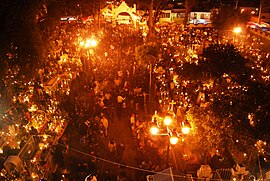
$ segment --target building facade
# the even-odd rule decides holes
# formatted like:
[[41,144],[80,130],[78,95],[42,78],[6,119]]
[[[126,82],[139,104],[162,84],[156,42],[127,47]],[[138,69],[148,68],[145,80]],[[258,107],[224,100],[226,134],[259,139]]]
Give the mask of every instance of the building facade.
[[263,22],[270,23],[270,1],[268,0],[261,0],[261,21]]

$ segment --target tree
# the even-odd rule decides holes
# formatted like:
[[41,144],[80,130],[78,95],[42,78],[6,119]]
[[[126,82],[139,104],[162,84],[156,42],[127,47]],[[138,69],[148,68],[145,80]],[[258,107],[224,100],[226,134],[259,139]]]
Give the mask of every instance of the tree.
[[24,66],[31,63],[33,66],[37,64],[37,60],[44,55],[44,50],[46,50],[46,46],[45,39],[42,38],[42,29],[40,25],[39,19],[41,14],[40,13],[45,6],[45,1],[37,1],[33,2],[29,0],[23,1],[17,0],[12,1],[7,1],[3,3],[1,7],[2,9],[0,16],[2,26],[0,35],[1,42],[3,49],[2,55],[9,51],[12,44],[16,49],[17,58],[15,63],[21,65],[19,66]]
[[188,22],[189,15],[196,2],[196,0],[185,0],[185,13],[184,26],[186,26]]
[[246,25],[247,22],[250,21],[251,15],[251,11],[245,11],[242,13],[238,14],[239,19],[238,17],[238,19],[240,24]]
[[213,13],[212,20],[213,27],[217,29],[221,32],[229,30],[232,30],[234,26],[242,24],[244,25],[250,20],[251,14],[250,12],[246,11],[242,13],[240,13],[238,9],[235,10],[233,6],[227,4],[225,4],[218,8],[220,9],[214,9]]
[[231,30],[235,23],[235,12],[232,6],[224,4],[225,5],[223,5],[217,9],[216,9],[213,11],[212,22],[213,27],[217,29],[218,31],[222,33],[222,32],[227,30]]
[[[1,25],[0,30],[1,31],[0,36],[2,50],[1,55],[4,56],[10,49],[10,45],[17,47],[16,52],[18,56],[16,63],[22,66],[26,66],[27,64],[31,64],[31,66],[35,66],[46,56],[48,47],[47,45],[48,38],[46,34],[46,29],[54,27],[52,24],[56,22],[59,23],[60,16],[67,15],[79,15],[79,10],[80,4],[74,1],[60,0],[61,1],[53,0],[42,0],[38,1],[24,0],[26,1],[17,0],[11,1],[5,0],[1,1],[0,14]],[[91,14],[97,13],[100,2],[105,2],[103,1],[95,0],[91,1],[87,0],[84,0],[80,2],[83,7],[81,7],[82,10],[86,9],[85,14]]]
[[248,60],[244,58],[232,44],[212,44],[204,50],[202,54],[199,57],[199,61],[195,63],[185,62],[182,66],[177,68],[178,74],[186,78],[194,80],[199,80],[203,81],[209,79],[219,80],[222,79],[224,74],[229,74],[233,81],[239,83],[247,81],[250,77],[252,72],[251,68],[248,67]]
[[[192,136],[190,147],[194,149],[194,153],[200,153],[209,152],[214,148],[228,147],[228,150],[233,150],[233,152],[240,152],[243,154],[234,154],[239,156],[239,160],[241,155],[255,149],[253,145],[256,143],[257,139],[269,139],[269,121],[270,97],[270,86],[262,80],[260,71],[251,68],[252,64],[251,61],[243,57],[233,45],[227,44],[217,44],[208,46],[200,56],[198,63],[185,63],[178,70],[178,74],[185,80],[195,80],[205,82],[205,80],[212,79],[216,80],[213,88],[211,88],[206,92],[211,98],[207,107],[203,108],[195,106],[188,110],[187,115],[188,120],[191,124],[194,132]],[[192,99],[192,95],[190,95],[189,99]]]
[[166,9],[168,5],[169,0],[146,0],[139,3],[138,7],[144,7],[140,9],[147,9],[149,11],[148,15],[149,17],[148,22],[149,34],[148,34],[151,40],[153,38],[152,36],[154,32],[154,26],[157,22],[162,9]]
[[254,144],[256,141],[252,135],[250,130],[244,128],[239,126],[237,121],[233,121],[230,117],[226,118],[222,118],[214,114],[210,109],[206,109],[198,107],[193,107],[187,111],[187,118],[191,125],[192,129],[192,134],[187,141],[190,143],[187,146],[191,149],[193,153],[199,155],[207,153],[211,154],[213,150],[221,150],[224,148],[228,148],[232,150],[235,150],[246,153],[249,151],[254,149]]
[[200,64],[191,63],[193,64],[188,63],[184,63],[183,66],[179,67],[177,67],[176,71],[180,74],[183,79],[194,80],[206,80],[210,78],[211,77],[207,77],[205,73],[202,71],[204,67],[202,67],[202,64],[198,63]]
[[135,55],[139,65],[145,65],[149,64],[149,57],[152,57],[157,58],[159,53],[159,46],[156,44],[150,44],[148,45],[143,45],[138,47],[136,51],[136,55]]

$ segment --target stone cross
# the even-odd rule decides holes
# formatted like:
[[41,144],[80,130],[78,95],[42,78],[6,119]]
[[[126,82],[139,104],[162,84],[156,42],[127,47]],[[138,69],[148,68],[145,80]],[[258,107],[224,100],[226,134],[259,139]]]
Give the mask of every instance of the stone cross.
[[173,111],[174,105],[177,103],[173,100],[169,103],[170,105],[170,110]]

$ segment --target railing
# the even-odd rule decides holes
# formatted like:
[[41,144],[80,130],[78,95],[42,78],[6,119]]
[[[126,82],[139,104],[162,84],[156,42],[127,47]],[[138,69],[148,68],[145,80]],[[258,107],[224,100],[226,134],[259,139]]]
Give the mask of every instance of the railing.
[[235,174],[235,170],[234,172],[233,168],[220,168],[222,169],[218,169],[213,172],[213,174],[212,179],[218,181],[233,181],[231,180],[236,181],[247,181],[251,180],[250,177],[251,177],[250,173],[246,174]]
[[231,168],[223,168],[221,169],[217,169],[217,170],[213,172],[213,177],[211,178],[216,179],[219,181],[226,180],[231,180],[232,176]]
[[262,37],[268,40],[270,40],[270,33],[266,32],[263,31],[258,29],[252,28],[249,27],[248,30],[252,33]]

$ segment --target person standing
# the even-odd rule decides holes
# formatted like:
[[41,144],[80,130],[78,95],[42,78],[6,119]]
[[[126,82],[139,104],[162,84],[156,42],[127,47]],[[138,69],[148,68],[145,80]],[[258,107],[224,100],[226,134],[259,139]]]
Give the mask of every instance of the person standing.
[[116,143],[114,139],[115,138],[111,138],[108,144],[109,157],[115,159],[116,154],[116,150],[117,146],[116,148]]
[[120,93],[117,97],[117,102],[116,113],[119,120],[120,121],[121,120],[123,105],[123,101],[126,99],[123,97],[122,96]]
[[121,143],[117,145],[117,162],[120,163],[122,162],[123,156],[125,149],[125,145]]
[[107,138],[108,132],[108,123],[109,125],[108,120],[102,112],[101,114],[101,120],[100,121],[103,125],[105,129],[105,132],[104,134]]

